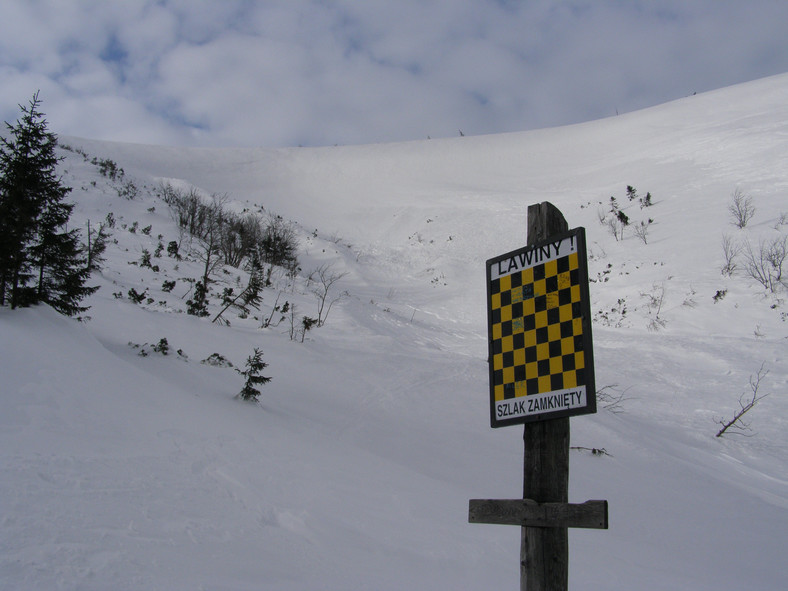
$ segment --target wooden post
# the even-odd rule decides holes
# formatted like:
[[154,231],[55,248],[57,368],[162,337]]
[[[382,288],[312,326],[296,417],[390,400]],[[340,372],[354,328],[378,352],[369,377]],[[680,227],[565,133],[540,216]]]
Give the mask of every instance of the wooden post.
[[[528,423],[524,427],[524,469],[523,498],[540,503],[568,503],[568,495],[570,431],[569,417]],[[568,529],[564,527],[532,527],[526,526],[521,528],[521,591],[566,591],[568,587]],[[548,201],[528,206],[527,245],[533,244],[568,230],[568,224],[560,211]]]
[[[518,305],[516,314],[514,304],[535,296],[535,281],[526,284],[522,272],[504,288],[499,279],[530,264],[535,257],[541,262],[539,273],[545,280],[531,308],[548,309],[548,325],[555,326],[557,320],[549,320],[550,310],[567,313],[566,301],[560,305],[560,295],[552,300],[551,309],[549,295],[561,293],[553,287],[547,288],[546,266],[550,259],[548,246],[554,246],[558,269],[562,259],[558,257],[563,238],[576,234],[581,239],[580,251],[585,259],[585,242],[582,228],[571,234],[562,213],[550,203],[545,202],[528,207],[527,244],[525,248],[487,261],[490,350],[491,423],[493,427],[518,423],[518,415],[525,418],[524,430],[523,499],[509,500],[471,500],[469,506],[469,522],[521,526],[521,591],[566,591],[568,587],[568,527],[577,527],[608,529],[608,501],[590,501],[580,504],[568,504],[569,450],[570,446],[569,412],[526,416],[524,395],[521,391],[519,406],[512,407],[506,395],[506,385],[516,385],[500,371],[512,368],[510,353],[512,342],[503,353],[503,333],[513,334],[514,317],[534,322],[533,311],[526,314]],[[586,268],[584,259],[577,277],[581,290],[579,303],[570,293],[572,320],[583,320],[582,349],[585,363],[581,368],[589,373],[580,391],[592,398],[584,412],[596,412],[593,390],[593,360],[590,336]],[[528,384],[521,373],[520,382],[535,395],[527,412],[535,411],[543,393],[561,395],[564,375],[553,381],[554,374],[550,374],[551,391],[532,391],[544,389],[542,384]],[[529,332],[519,341],[533,348],[533,341],[540,342],[539,330]],[[496,414],[514,417],[503,421],[496,421]],[[504,310],[512,322],[501,320]],[[570,382],[582,381],[570,374]],[[503,393],[495,389],[503,383]],[[569,396],[569,390],[563,390],[564,397]],[[573,370],[571,356],[567,362]],[[568,290],[562,290],[565,300]],[[539,368],[538,373],[545,373],[545,369]],[[554,242],[561,235],[561,241]]]

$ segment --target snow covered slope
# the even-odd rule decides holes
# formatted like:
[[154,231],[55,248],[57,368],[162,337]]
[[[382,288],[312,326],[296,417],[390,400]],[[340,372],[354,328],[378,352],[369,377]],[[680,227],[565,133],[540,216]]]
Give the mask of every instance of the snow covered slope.
[[[522,428],[488,428],[484,260],[524,244],[527,205],[549,199],[588,237],[597,384],[607,395],[596,415],[572,418],[572,446],[606,451],[572,450],[569,500],[609,499],[610,530],[570,531],[570,585],[575,589],[779,589],[788,574],[782,554],[788,522],[788,311],[785,288],[770,293],[739,268],[732,276],[723,275],[723,236],[754,249],[788,233],[788,74],[692,97],[643,111],[587,124],[523,133],[380,145],[299,149],[192,149],[108,143],[61,137],[64,181],[73,189],[75,226],[116,218],[107,258],[85,324],[62,318],[45,308],[0,312],[0,587],[6,589],[462,589],[517,588],[520,532],[516,528],[467,524],[468,498],[516,498],[521,492]],[[226,197],[228,208],[276,213],[298,224],[302,273],[292,282],[282,274],[265,293],[261,311],[223,326],[184,313],[192,279],[200,275],[200,262],[153,256],[154,269],[140,266],[141,257],[180,235],[157,191],[162,183]],[[337,285],[348,293],[303,343],[289,339],[287,322],[261,330],[262,319],[285,300],[312,316],[317,304],[304,278],[322,263],[345,275]],[[255,347],[262,349],[271,380],[256,406],[234,400],[243,380],[232,368],[199,363],[215,352],[239,367]],[[767,372],[758,387],[766,396],[747,416],[752,436],[715,437],[719,419],[730,419],[761,365]],[[728,207],[737,188],[754,200],[756,215],[742,230],[732,225]],[[620,241],[609,230],[611,195],[632,221]],[[217,275],[212,311],[219,312],[218,291],[246,280],[243,271],[229,268]],[[627,184],[653,197],[650,208],[626,199]],[[125,171],[111,180],[93,163],[110,159]],[[639,239],[632,228],[650,220],[645,237]],[[167,356],[152,349],[163,338],[171,348]],[[130,301],[129,290],[147,294],[140,305]]]

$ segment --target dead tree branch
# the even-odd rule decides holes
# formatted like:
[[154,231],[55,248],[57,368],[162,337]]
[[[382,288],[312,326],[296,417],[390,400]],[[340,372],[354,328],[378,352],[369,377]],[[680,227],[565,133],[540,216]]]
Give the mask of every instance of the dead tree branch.
[[715,437],[720,437],[730,429],[730,433],[744,435],[746,431],[750,431],[750,424],[744,422],[742,417],[757,404],[757,402],[769,395],[758,393],[761,381],[768,373],[763,364],[755,376],[750,375],[750,393],[745,392],[740,395],[739,400],[740,409],[734,415],[730,420],[718,419],[716,421],[721,427]]
[[607,410],[615,414],[624,413],[623,403],[632,398],[625,395],[630,388],[620,389],[618,384],[609,384],[597,390],[596,395],[597,401]]

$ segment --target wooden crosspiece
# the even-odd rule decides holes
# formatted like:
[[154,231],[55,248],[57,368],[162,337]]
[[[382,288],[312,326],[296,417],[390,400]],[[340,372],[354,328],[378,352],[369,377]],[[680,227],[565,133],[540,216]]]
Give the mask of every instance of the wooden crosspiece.
[[608,529],[608,504],[606,500],[590,500],[580,504],[558,503],[541,503],[528,499],[501,500],[473,499],[469,501],[469,523],[475,523],[509,525],[518,525],[524,527],[533,527],[548,528],[557,527],[566,528],[570,527],[579,528]]

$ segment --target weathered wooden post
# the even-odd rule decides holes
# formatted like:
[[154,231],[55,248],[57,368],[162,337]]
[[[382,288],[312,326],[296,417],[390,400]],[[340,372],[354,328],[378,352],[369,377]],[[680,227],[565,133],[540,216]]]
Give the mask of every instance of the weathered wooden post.
[[[523,498],[539,502],[568,503],[570,430],[569,417],[524,424],[524,449]],[[568,529],[564,527],[521,527],[520,590],[566,590],[568,586]],[[526,244],[531,246],[568,231],[568,225],[562,213],[548,201],[528,206]]]
[[607,528],[607,501],[594,501],[573,505],[568,503],[570,416],[596,412],[591,326],[584,230],[580,228],[570,231],[562,213],[549,202],[528,206],[527,247],[487,260],[491,426],[496,427],[524,423],[523,500],[470,500],[469,522],[521,525],[521,591],[566,591],[568,584],[568,527]]

